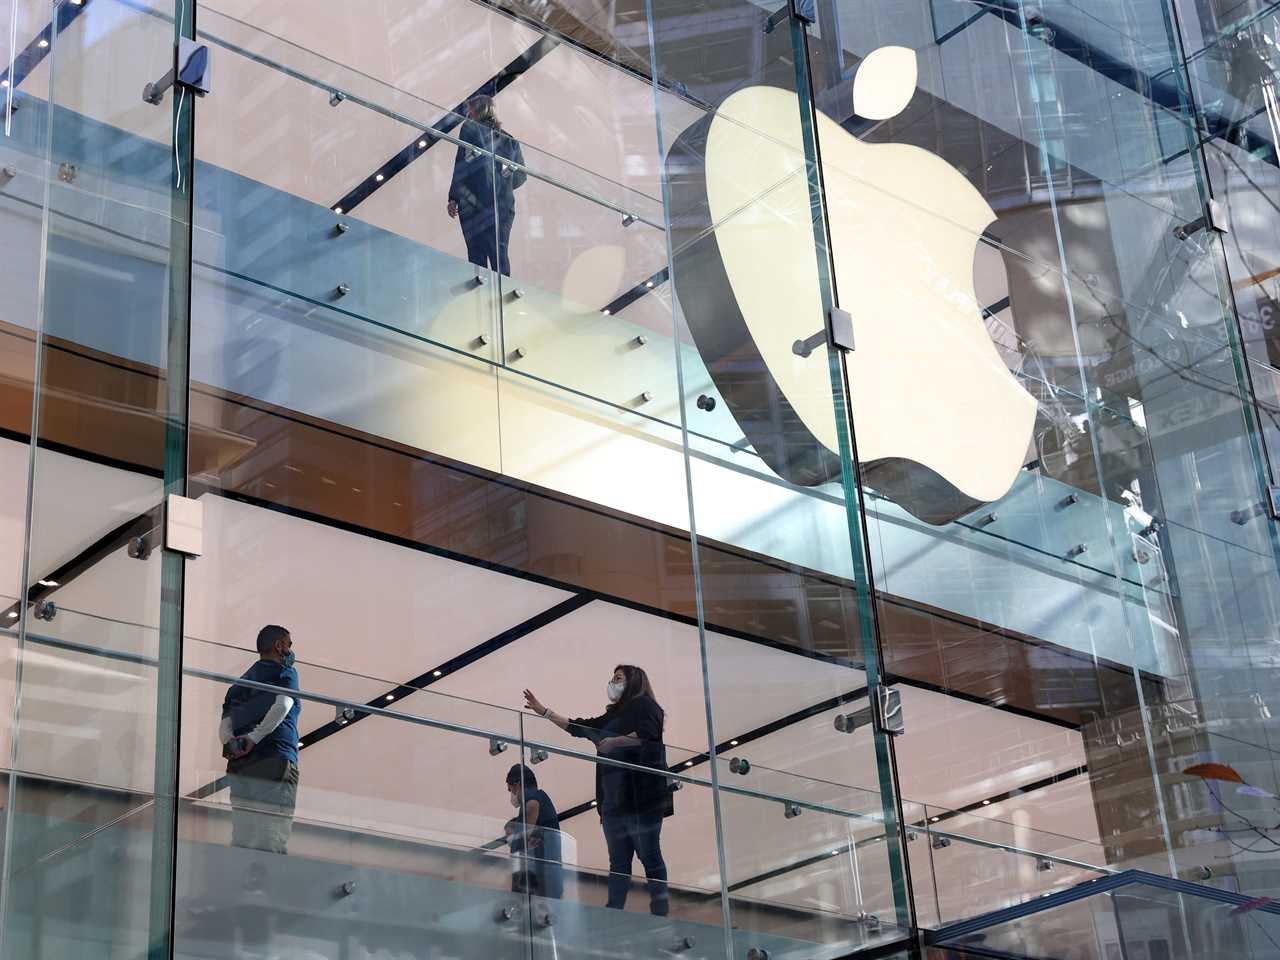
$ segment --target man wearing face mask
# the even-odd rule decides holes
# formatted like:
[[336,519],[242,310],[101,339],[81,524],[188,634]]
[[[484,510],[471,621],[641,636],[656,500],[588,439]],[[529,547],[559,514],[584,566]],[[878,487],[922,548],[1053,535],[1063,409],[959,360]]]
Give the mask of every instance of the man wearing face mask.
[[301,710],[299,699],[280,691],[300,689],[289,630],[277,625],[266,625],[259,631],[256,644],[260,659],[242,675],[241,680],[278,688],[271,691],[239,683],[232,685],[224,698],[219,735],[228,764],[234,845],[276,853],[286,853],[293,820],[298,782],[298,718]]

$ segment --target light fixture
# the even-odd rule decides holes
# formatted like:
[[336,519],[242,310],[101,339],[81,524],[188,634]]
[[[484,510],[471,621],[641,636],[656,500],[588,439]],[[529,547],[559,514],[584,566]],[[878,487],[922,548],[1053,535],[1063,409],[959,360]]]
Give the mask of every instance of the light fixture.
[[303,748],[304,747],[304,743],[302,741],[298,741],[297,743],[297,747],[299,748]]
[[389,702],[395,699],[395,694],[387,694],[384,699]]
[[344,212],[342,206],[335,206],[332,211],[337,214],[341,214]]
[[15,611],[10,611],[8,615],[10,619],[15,619],[18,617],[18,613]]
[[592,799],[591,804],[592,808],[593,807],[597,806],[597,801]]
[[940,818],[935,816],[931,818],[931,822],[937,822],[941,819]]
[[991,801],[986,799],[985,798],[982,802],[982,806],[983,804],[985,806],[990,805]]
[[0,81],[0,87],[8,88],[10,84],[7,78]]
[[840,854],[840,850],[832,850],[830,855],[837,856]]
[[43,579],[37,582],[39,585],[45,587],[57,587],[61,585],[57,581],[49,579]]
[[686,761],[685,765],[686,767],[690,767],[694,765],[694,761],[690,760]]
[[737,746],[740,742],[736,740],[731,740],[730,742],[730,746]]
[[41,38],[38,43],[38,46],[42,49],[48,48],[49,44],[48,40],[44,38]]
[[424,138],[418,141],[417,145],[419,149],[425,149],[427,146],[427,142]]
[[382,182],[385,178],[383,174],[380,173],[375,175],[375,182]]
[[654,282],[652,280],[648,280],[644,283],[646,288],[651,288],[654,286]]
[[433,676],[438,677],[442,676],[442,671],[440,670],[434,670],[433,672]]
[[610,316],[612,311],[608,308],[601,309],[601,314],[605,316]]

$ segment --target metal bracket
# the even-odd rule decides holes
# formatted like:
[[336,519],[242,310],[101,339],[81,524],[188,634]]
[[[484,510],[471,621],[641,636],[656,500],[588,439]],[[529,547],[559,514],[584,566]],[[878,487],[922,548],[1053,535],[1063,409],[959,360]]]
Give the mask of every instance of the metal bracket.
[[1228,234],[1230,230],[1229,217],[1225,206],[1219,200],[1211,199],[1206,202],[1202,216],[1193,221],[1181,225],[1174,229],[1173,234],[1176,239],[1184,241],[1199,231],[1207,229],[1220,234]]
[[828,320],[828,329],[831,345],[847,352],[852,352],[854,348],[854,333],[852,317],[850,313],[839,308],[833,308],[829,311]]
[[492,737],[489,742],[489,755],[496,756],[504,752],[508,746],[506,742],[496,737]]
[[152,105],[159,105],[167,91],[175,85],[190,91],[197,97],[202,97],[210,91],[211,69],[208,45],[183,37],[174,49],[174,65],[158,80],[145,84],[142,101]]
[[1273,520],[1280,520],[1280,484],[1272,484],[1267,487],[1267,501],[1270,513]]
[[203,523],[204,513],[202,501],[173,494],[169,494],[166,501],[165,548],[192,558],[200,556],[203,549]]
[[902,735],[905,731],[905,722],[903,714],[900,693],[895,689],[881,685],[875,688],[869,698],[868,706],[856,712],[838,715],[834,720],[834,728],[841,733],[851,733],[870,722],[876,731],[892,736]]

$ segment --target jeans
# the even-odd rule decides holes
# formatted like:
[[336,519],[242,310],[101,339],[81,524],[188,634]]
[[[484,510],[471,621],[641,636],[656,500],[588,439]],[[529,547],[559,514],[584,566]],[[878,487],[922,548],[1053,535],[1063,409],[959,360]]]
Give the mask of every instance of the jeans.
[[633,857],[637,856],[644,867],[650,896],[650,911],[656,915],[665,916],[668,912],[667,870],[660,848],[660,834],[663,818],[659,815],[605,814],[601,820],[609,855],[608,908],[623,909],[630,888]]
[[460,220],[469,262],[477,266],[486,267],[504,276],[510,276],[509,244],[514,214],[494,216],[494,211],[481,209],[473,212],[460,212]]
[[299,775],[297,765],[284,758],[271,756],[256,758],[251,755],[228,764],[233,831],[232,844],[236,846],[283,854],[287,852],[287,847],[292,828]]

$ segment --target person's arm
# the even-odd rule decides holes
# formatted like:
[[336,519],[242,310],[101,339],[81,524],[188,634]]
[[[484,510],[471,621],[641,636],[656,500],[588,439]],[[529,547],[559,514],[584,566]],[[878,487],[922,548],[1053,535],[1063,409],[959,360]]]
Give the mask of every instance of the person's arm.
[[530,690],[526,689],[524,693],[527,708],[535,713],[576,737],[595,739],[593,733],[601,727],[607,718],[603,715],[595,718],[569,718],[554,711],[544,705]]
[[604,752],[614,751],[630,747],[638,747],[653,743],[660,743],[662,735],[662,711],[654,701],[648,698],[642,698],[633,701],[624,708],[625,714],[622,726],[626,733],[607,738],[598,743],[599,751]]
[[233,723],[230,715],[224,715],[221,720],[218,733],[219,741],[225,745],[233,739],[234,735]]
[[245,735],[255,746],[274,731],[285,719],[294,706],[294,698],[283,694],[278,694],[267,712],[255,727]]

